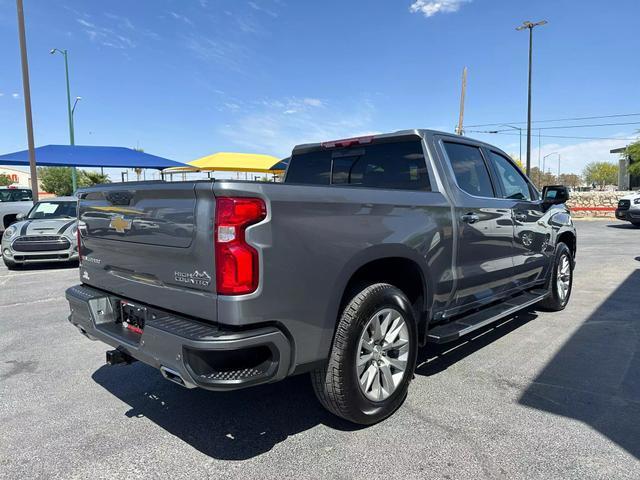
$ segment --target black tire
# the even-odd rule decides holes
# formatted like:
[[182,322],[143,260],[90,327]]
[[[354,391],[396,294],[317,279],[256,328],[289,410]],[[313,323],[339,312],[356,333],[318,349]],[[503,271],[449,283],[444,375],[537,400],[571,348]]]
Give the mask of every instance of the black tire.
[[[408,299],[402,291],[389,284],[379,283],[368,286],[358,293],[348,302],[341,315],[336,331],[330,357],[327,364],[311,373],[314,390],[321,404],[332,413],[356,424],[369,425],[376,423],[388,417],[400,407],[406,397],[409,385],[415,371],[417,348],[417,330],[415,317]],[[377,315],[385,309],[390,310],[400,314],[406,325],[404,345],[408,345],[408,353],[402,354],[406,361],[406,367],[395,389],[388,397],[380,401],[374,401],[367,397],[361,388],[356,363],[361,354],[359,346],[363,333]],[[378,367],[378,381],[384,384],[382,369]],[[392,351],[381,354],[392,359]],[[382,366],[382,358],[375,363]],[[380,346],[376,354],[380,355]]]
[[16,263],[10,260],[7,260],[3,255],[3,261],[5,265],[8,270],[17,270],[19,267],[20,266]]
[[631,222],[634,227],[640,227],[640,222]]
[[[539,305],[543,309],[549,311],[562,311],[567,305],[571,295],[573,279],[574,260],[571,252],[569,248],[566,244],[561,242],[557,245],[549,283],[549,295]],[[568,289],[565,295],[562,295],[558,281],[558,277],[560,273],[561,266],[565,258],[568,262],[569,268]]]

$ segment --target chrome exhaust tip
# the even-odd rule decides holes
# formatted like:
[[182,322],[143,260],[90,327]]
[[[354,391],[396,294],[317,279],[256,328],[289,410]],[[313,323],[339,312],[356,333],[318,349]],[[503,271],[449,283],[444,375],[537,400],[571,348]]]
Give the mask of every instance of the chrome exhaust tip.
[[171,369],[161,365],[160,370],[165,379],[182,386],[186,388],[190,388],[179,373]]

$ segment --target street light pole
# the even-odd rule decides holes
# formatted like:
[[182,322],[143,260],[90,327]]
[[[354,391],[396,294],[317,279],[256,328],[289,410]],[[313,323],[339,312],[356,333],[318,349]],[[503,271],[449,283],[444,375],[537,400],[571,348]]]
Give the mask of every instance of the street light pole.
[[34,202],[38,202],[39,193],[36,164],[32,114],[30,88],[27,52],[25,26],[23,4],[22,0],[16,0],[18,23],[19,39],[21,59],[23,86],[23,92],[25,108],[25,115],[28,147],[32,194],[32,198]]
[[543,157],[543,165],[542,167],[543,173],[544,175],[545,171],[546,158],[553,155],[557,155],[559,156],[561,155],[557,152],[551,152]]
[[558,153],[558,181],[560,181],[560,175],[561,155],[562,154]]
[[532,88],[532,55],[533,29],[537,26],[541,26],[547,24],[546,19],[538,22],[533,23],[529,21],[525,21],[522,25],[516,28],[517,31],[528,29],[529,31],[529,51],[528,74],[528,100],[527,123],[527,146],[526,169],[527,177],[530,173],[531,147],[531,114],[532,94],[531,96]]
[[[64,56],[65,71],[66,83],[67,99],[68,115],[69,129],[70,145],[75,145],[73,115],[71,103],[70,87],[68,63],[68,51],[55,48],[49,51],[51,54],[60,53]],[[74,194],[77,189],[77,176],[76,167],[72,165],[72,189]],[[73,108],[75,110],[75,103]]]
[[519,149],[519,159],[521,163],[522,161],[522,128],[507,124],[502,124],[501,126],[507,127],[519,131],[519,144],[520,142]]

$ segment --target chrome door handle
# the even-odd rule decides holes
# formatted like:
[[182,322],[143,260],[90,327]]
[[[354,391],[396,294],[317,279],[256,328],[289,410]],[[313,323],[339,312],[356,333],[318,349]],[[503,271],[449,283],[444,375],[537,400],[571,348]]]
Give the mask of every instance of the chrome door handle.
[[478,215],[474,213],[470,212],[461,216],[462,221],[466,223],[472,224],[478,222],[480,219]]

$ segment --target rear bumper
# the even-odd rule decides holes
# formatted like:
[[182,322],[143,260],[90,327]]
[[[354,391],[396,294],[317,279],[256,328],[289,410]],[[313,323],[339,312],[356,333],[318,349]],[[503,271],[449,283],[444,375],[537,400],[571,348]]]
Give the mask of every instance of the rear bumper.
[[148,307],[148,317],[142,334],[138,335],[123,328],[122,324],[116,323],[118,313],[114,310],[119,298],[99,290],[81,284],[67,289],[66,295],[71,311],[68,320],[89,338],[100,340],[161,371],[166,378],[189,388],[199,387],[211,390],[231,390],[279,380],[288,375],[291,358],[291,345],[284,333],[273,325],[249,330],[225,330],[213,325],[178,316],[174,314]]

